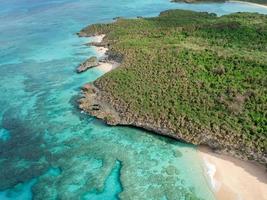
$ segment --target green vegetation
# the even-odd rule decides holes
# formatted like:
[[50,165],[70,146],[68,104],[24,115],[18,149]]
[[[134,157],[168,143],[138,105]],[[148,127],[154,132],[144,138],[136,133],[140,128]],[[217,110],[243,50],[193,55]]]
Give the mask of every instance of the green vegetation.
[[237,13],[220,17],[213,14],[179,10],[171,10],[160,13],[160,17],[135,19],[120,19],[113,23],[92,25],[81,31],[90,35],[103,33],[107,35],[104,42],[109,44],[112,54],[123,55],[123,61],[120,67],[106,74],[96,81],[95,85],[109,96],[111,105],[121,112],[133,117],[168,128],[172,134],[178,134],[184,139],[195,144],[208,143],[212,146],[231,148],[243,152],[249,158],[261,160],[266,159],[267,143],[267,16],[254,13]]

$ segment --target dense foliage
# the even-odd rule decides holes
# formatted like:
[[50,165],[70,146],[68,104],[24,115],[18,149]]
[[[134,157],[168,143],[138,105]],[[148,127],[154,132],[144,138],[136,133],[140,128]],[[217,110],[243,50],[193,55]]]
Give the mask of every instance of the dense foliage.
[[267,147],[267,16],[253,13],[239,13],[218,17],[214,14],[177,10],[170,10],[162,13],[158,18],[120,19],[111,24],[98,24],[87,27],[82,31],[91,34],[98,34],[103,33],[107,34],[105,41],[110,44],[111,51],[124,56],[122,66],[97,80],[96,85],[110,95],[130,113],[135,113],[138,117],[164,123],[171,130],[196,137],[202,131],[216,135],[223,143],[241,145],[250,150],[266,153]]

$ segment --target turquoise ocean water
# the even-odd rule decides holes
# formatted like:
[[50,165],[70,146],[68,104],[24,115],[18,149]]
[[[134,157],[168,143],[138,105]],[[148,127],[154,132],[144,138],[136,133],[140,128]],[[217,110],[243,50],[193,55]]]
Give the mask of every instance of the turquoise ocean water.
[[67,200],[72,199],[107,200],[120,199],[136,199],[140,200],[163,199],[183,200],[188,199],[200,199],[211,200],[215,198],[205,177],[196,150],[193,146],[181,143],[136,129],[124,127],[110,127],[97,120],[82,113],[77,108],[75,102],[81,86],[87,82],[92,81],[102,75],[96,68],[80,75],[74,72],[76,66],[86,58],[96,53],[82,44],[88,42],[89,38],[79,38],[74,34],[88,24],[104,22],[109,22],[116,16],[132,17],[139,16],[155,16],[161,11],[172,8],[190,9],[200,11],[214,12],[220,15],[240,11],[267,13],[267,9],[256,6],[236,3],[190,5],[182,3],[174,4],[165,0],[58,0],[0,0],[0,200],[57,199]]

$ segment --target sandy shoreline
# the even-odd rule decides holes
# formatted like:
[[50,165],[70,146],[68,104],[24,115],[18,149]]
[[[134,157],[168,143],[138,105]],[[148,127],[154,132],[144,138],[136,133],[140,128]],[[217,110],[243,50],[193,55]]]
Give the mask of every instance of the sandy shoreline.
[[[199,147],[199,154],[203,162],[203,172],[207,175],[207,180],[210,184],[214,191],[217,200],[267,200],[267,174],[266,169],[262,166],[252,163],[239,160],[229,156],[221,155],[212,152],[209,148],[205,147]],[[112,61],[106,61],[108,48],[96,46],[92,46],[95,50],[99,59],[102,60],[96,68],[104,73],[108,72],[119,66],[119,63]],[[94,42],[101,43],[105,35],[94,36],[93,39]]]
[[267,5],[261,4],[250,2],[241,1],[235,0],[230,0],[227,2],[234,3],[241,3],[250,5],[254,6],[263,7],[261,8],[266,8],[267,10]]
[[207,175],[207,177],[213,189],[218,200],[267,200],[267,174],[266,170],[263,166],[252,163],[248,161],[242,161],[229,156],[222,155],[214,153],[207,147],[199,147],[199,153],[203,162],[204,169]]
[[[119,66],[119,63],[118,63],[114,61],[100,61],[98,66],[96,68],[101,71],[105,73],[106,73],[114,69]],[[100,60],[104,60],[107,56],[107,54],[108,48],[104,47],[92,46],[97,54],[97,56]],[[100,35],[92,37],[92,41],[96,43],[100,43],[102,42],[104,37],[105,37],[105,34],[101,34],[103,35]]]

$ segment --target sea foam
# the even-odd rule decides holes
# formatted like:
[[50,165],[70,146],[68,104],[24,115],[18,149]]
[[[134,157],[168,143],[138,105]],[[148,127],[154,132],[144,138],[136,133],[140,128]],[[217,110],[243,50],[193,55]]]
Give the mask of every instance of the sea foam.
[[218,191],[220,187],[220,183],[216,180],[215,176],[216,172],[216,166],[210,162],[209,161],[207,158],[202,159],[204,160],[204,165],[205,171],[209,179],[210,184],[212,188],[214,191]]

